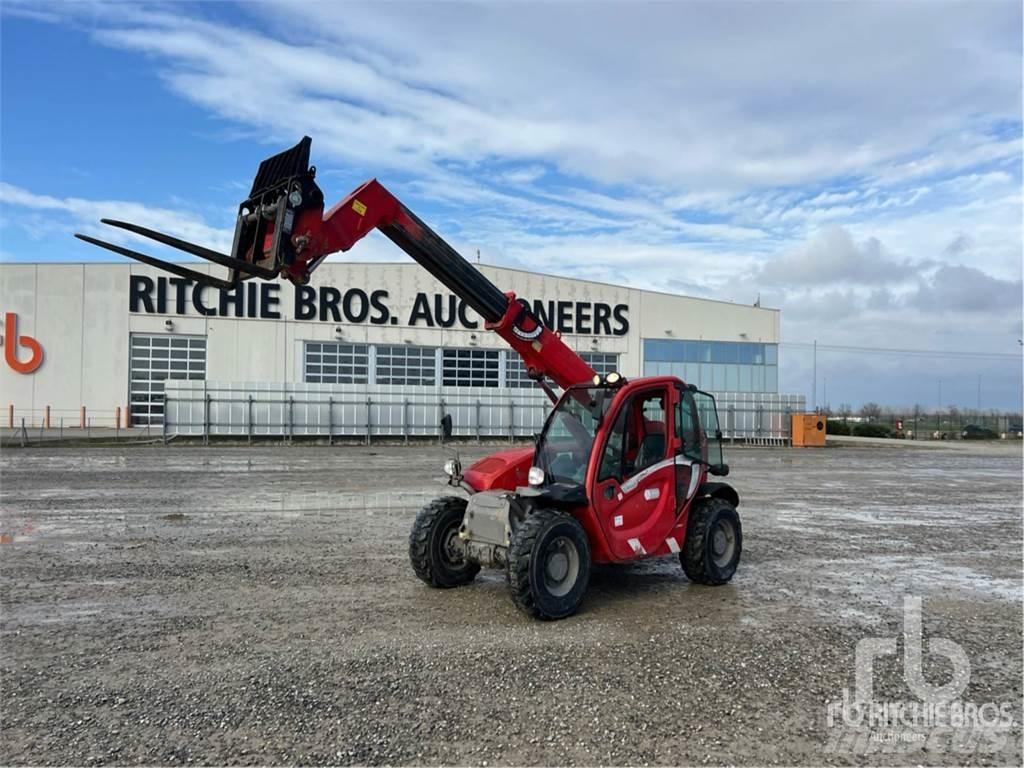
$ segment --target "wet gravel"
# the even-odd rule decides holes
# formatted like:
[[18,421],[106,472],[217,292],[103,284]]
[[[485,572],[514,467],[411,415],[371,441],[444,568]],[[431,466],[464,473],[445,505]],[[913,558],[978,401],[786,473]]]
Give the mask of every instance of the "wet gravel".
[[[515,611],[500,573],[484,571],[471,587],[433,591],[415,579],[407,562],[407,533],[418,505],[444,491],[439,470],[448,453],[436,447],[173,447],[5,449],[2,455],[0,671],[0,763],[49,764],[630,764],[1021,764],[1021,455],[1016,446],[934,451],[873,446],[822,450],[735,449],[730,456],[744,527],[744,558],[734,582],[718,589],[690,585],[673,559],[597,569],[581,613],[563,622],[537,623]],[[901,636],[906,595],[922,598],[924,639],[948,638],[961,646],[972,666],[963,701],[1010,704],[1015,725],[981,744],[957,744],[945,733],[907,744],[841,740],[826,708],[854,686],[854,655],[858,640]],[[900,655],[874,665],[875,699],[912,701]],[[939,655],[926,653],[925,674],[936,686],[949,679],[950,665]],[[489,450],[470,445],[464,460]]]

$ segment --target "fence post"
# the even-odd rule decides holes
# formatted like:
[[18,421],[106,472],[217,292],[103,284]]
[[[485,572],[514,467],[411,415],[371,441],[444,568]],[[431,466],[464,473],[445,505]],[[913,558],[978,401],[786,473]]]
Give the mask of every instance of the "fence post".
[[409,401],[407,398],[403,400],[402,411],[402,432],[404,437],[404,441],[407,445],[409,442],[409,434],[408,415]]
[[287,440],[289,443],[293,442],[294,426],[294,400],[293,396],[289,395],[288,400],[288,406],[287,410],[288,414],[287,435]]
[[90,417],[86,419],[87,427],[87,437],[91,439],[91,417]]
[[23,416],[21,419],[21,430],[20,434],[21,442],[21,447],[26,447],[27,439],[27,433],[25,425],[25,419]]
[[84,429],[87,425],[86,407],[83,405],[80,409],[80,428]]
[[50,429],[51,425],[51,406],[46,404],[45,409],[44,424],[46,429]]
[[210,425],[209,421],[211,397],[207,391],[204,396],[203,436],[203,441],[204,445],[209,445],[209,429]]
[[247,441],[250,446],[252,444],[253,418],[252,407],[253,409],[253,398],[251,394],[247,396],[246,419],[246,427]]
[[510,444],[514,443],[514,432],[515,424],[514,426],[515,410],[515,401],[511,398],[509,402],[510,410],[509,439]]
[[370,397],[368,395],[366,402],[367,406],[366,423],[366,435],[365,444],[370,446],[371,442],[372,416],[372,402]]
[[481,443],[481,403],[479,399],[477,399],[475,405],[475,416],[476,438],[477,442]]
[[328,445],[333,446],[333,397],[329,395],[328,402]]
[[440,418],[436,421],[438,421],[438,429],[439,445],[443,445],[444,437],[442,429],[440,423],[443,419],[446,414],[445,411],[445,401],[443,397],[442,397],[439,404],[440,412]]

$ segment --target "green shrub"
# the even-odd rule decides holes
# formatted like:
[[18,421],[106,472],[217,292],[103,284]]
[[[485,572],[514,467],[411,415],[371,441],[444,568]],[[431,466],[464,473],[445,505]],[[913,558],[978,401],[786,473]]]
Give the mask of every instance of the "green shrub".
[[892,436],[890,428],[885,424],[870,422],[864,422],[854,425],[852,435],[863,437],[873,437],[888,438]]
[[834,420],[828,420],[826,423],[826,433],[832,435],[850,435],[851,431],[850,426],[847,422]]

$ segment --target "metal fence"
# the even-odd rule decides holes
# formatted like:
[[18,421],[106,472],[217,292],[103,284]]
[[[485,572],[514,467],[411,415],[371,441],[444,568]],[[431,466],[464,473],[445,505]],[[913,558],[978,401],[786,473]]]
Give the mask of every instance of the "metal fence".
[[[264,437],[316,437],[328,439],[404,440],[439,437],[441,418],[451,414],[455,438],[484,440],[529,438],[540,431],[552,405],[540,389],[433,387],[259,383],[225,383],[194,381],[167,381],[163,429],[166,436],[212,437],[231,436],[252,439]],[[804,397],[762,393],[726,393],[719,396],[719,411],[723,433],[729,439],[783,443],[789,439],[789,414],[804,409]]]
[[976,410],[953,410],[940,413],[890,412],[868,419],[861,417],[844,417],[833,414],[829,416],[829,429],[834,433],[845,433],[842,425],[855,436],[860,426],[866,424],[885,427],[890,435],[919,440],[941,439],[946,440],[964,439],[964,432],[979,429],[992,434],[987,436],[1016,438],[1021,434],[1022,415],[1018,413],[981,412]]

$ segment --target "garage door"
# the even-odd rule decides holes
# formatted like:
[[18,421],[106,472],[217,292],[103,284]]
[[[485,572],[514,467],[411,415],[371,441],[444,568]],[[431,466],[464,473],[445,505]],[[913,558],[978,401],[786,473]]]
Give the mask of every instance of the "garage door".
[[201,380],[205,378],[206,349],[206,337],[163,334],[156,336],[131,334],[130,373],[130,399],[131,419],[132,425],[162,424],[164,412],[164,382],[168,379],[186,379]]

